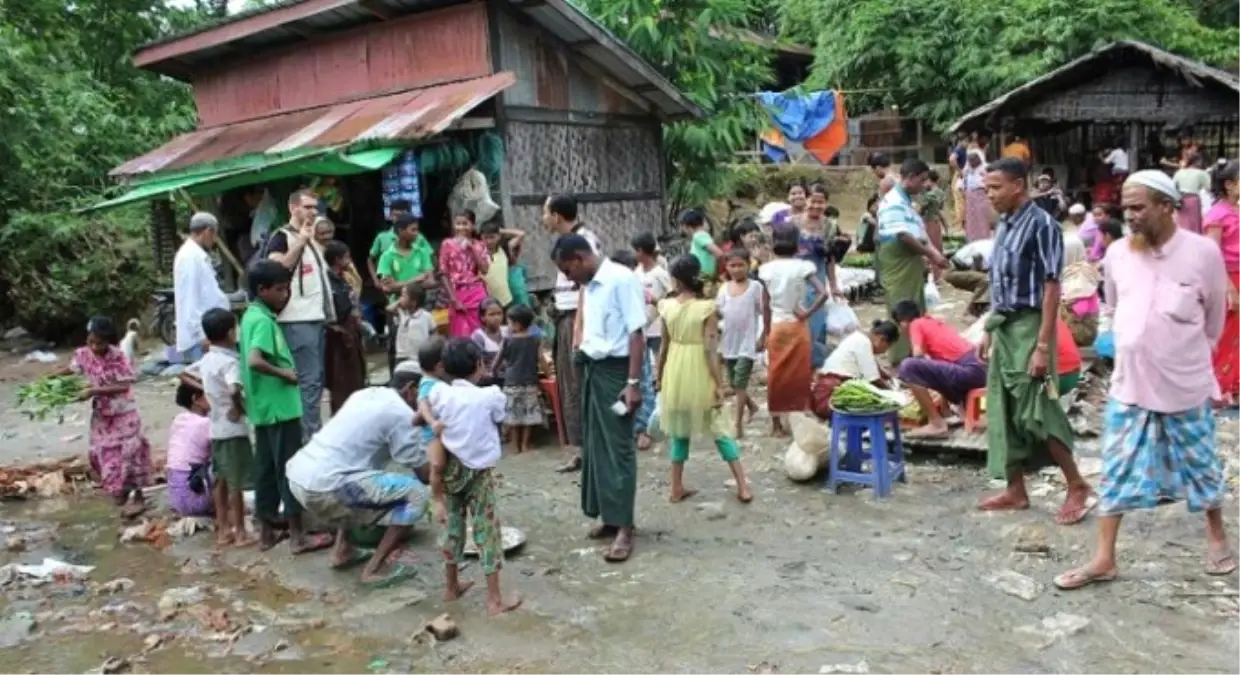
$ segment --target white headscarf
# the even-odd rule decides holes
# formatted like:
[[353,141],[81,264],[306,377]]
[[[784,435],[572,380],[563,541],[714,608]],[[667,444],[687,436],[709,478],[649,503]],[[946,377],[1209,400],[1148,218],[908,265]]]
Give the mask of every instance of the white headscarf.
[[1181,194],[1175,185],[1171,177],[1161,170],[1141,170],[1129,175],[1122,185],[1126,186],[1131,185],[1139,185],[1163,194],[1178,205],[1181,200]]

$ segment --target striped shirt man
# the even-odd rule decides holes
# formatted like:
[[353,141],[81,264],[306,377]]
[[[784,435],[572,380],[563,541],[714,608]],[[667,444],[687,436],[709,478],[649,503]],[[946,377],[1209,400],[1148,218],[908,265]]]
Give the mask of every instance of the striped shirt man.
[[996,233],[990,269],[990,293],[992,310],[996,312],[1010,312],[1029,309],[1040,310],[1043,304],[1043,293],[1046,282],[1060,282],[1064,262],[1063,234],[1059,224],[1045,211],[1029,200],[1025,200],[1015,211],[1002,215]]
[[888,243],[894,241],[902,232],[920,240],[926,240],[924,222],[913,206],[912,200],[901,185],[896,184],[885,194],[880,202],[877,218],[878,222],[877,239],[878,243]]

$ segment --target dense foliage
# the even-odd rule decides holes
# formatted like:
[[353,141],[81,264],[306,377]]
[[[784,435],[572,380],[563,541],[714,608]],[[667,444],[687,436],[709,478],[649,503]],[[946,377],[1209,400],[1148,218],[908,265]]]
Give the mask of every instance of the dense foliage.
[[886,0],[783,0],[780,12],[786,35],[816,45],[816,60],[810,85],[868,92],[849,99],[853,111],[898,104],[904,114],[925,118],[938,128],[945,127],[961,114],[1100,45],[1119,39],[1143,41],[1188,57],[1234,68],[1239,58],[1240,29],[1236,26],[1235,4],[1210,0]]
[[760,24],[763,5],[755,0],[580,0],[579,4],[654,65],[709,115],[705,120],[673,124],[665,128],[664,147],[671,169],[669,191],[671,213],[686,205],[703,202],[722,193],[729,178],[729,167],[738,151],[751,143],[763,117],[751,94],[766,87],[771,80],[772,49],[738,37],[738,31]]

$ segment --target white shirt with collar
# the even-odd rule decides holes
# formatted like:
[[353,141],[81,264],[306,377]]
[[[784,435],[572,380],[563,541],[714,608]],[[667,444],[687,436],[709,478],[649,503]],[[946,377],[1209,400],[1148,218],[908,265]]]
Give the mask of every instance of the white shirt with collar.
[[633,270],[607,259],[601,259],[593,279],[584,287],[581,350],[587,357],[595,360],[629,356],[629,338],[631,334],[642,329],[646,322],[644,291],[641,280]]
[[507,400],[505,394],[496,386],[480,387],[465,379],[456,379],[448,386],[435,386],[426,398],[435,416],[444,426],[441,438],[444,448],[468,469],[481,470],[497,467],[502,454],[502,444],[498,425],[506,419]]
[[[562,272],[558,272],[553,292],[554,306],[557,311],[563,312],[574,311],[578,309],[578,299],[579,287]],[[579,223],[570,230],[570,234],[578,234],[587,240],[596,255],[602,256],[602,245],[597,235]]]
[[176,348],[178,352],[185,352],[202,343],[205,337],[202,325],[202,315],[212,308],[230,309],[230,302],[225,293],[220,289],[210,257],[204,248],[192,239],[187,239],[179,249],[174,259],[173,269],[175,300]]

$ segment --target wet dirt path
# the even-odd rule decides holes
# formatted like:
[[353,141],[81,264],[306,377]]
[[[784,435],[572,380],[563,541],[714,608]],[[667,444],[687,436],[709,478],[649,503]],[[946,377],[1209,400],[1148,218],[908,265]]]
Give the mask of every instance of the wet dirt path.
[[[324,554],[292,557],[283,546],[266,555],[251,551],[213,552],[209,534],[198,534],[159,551],[144,543],[120,544],[114,512],[94,496],[3,505],[0,531],[28,538],[25,551],[0,551],[0,565],[55,557],[97,567],[85,584],[0,587],[0,621],[28,611],[38,620],[17,646],[0,650],[0,671],[85,672],[112,656],[131,658],[133,672],[744,672],[748,668],[786,672],[846,672],[862,663],[871,672],[1231,672],[1240,670],[1235,576],[1217,580],[1202,574],[1202,520],[1175,506],[1128,518],[1120,541],[1121,582],[1068,594],[1050,587],[1053,575],[1087,558],[1097,521],[1066,529],[1053,525],[1052,515],[1063,495],[1059,484],[1036,477],[1033,509],[1017,514],[982,514],[973,509],[979,495],[990,488],[978,457],[945,455],[918,458],[888,501],[878,502],[866,491],[826,495],[818,483],[792,484],[782,473],[784,443],[766,437],[764,413],[743,446],[757,499],[745,507],[732,498],[727,471],[708,443],[696,443],[686,479],[702,492],[684,504],[668,504],[667,460],[655,451],[639,456],[639,533],[634,558],[622,566],[608,565],[585,535],[576,477],[553,472],[562,455],[550,447],[503,459],[499,507],[502,520],[525,531],[529,543],[506,563],[503,583],[527,599],[518,614],[486,619],[480,586],[458,603],[444,604],[432,528],[419,529],[411,546],[422,558],[419,577],[392,590],[366,591],[350,573],[329,572]],[[218,614],[186,608],[161,621],[160,601],[170,589],[200,586],[206,607],[228,613],[227,631],[256,626],[267,628],[229,644],[217,635]],[[143,415],[153,442],[162,446],[172,411],[170,386],[155,381],[138,385]],[[412,638],[427,621],[445,611],[460,625],[461,637],[442,643]],[[6,456],[19,438],[72,433],[72,428],[22,426],[3,413]],[[96,595],[100,586],[121,576],[135,583],[113,595]],[[1236,453],[1234,419],[1221,432],[1226,452]],[[1236,500],[1227,501],[1228,527],[1236,533]],[[141,656],[152,635],[160,636],[158,646]]]

